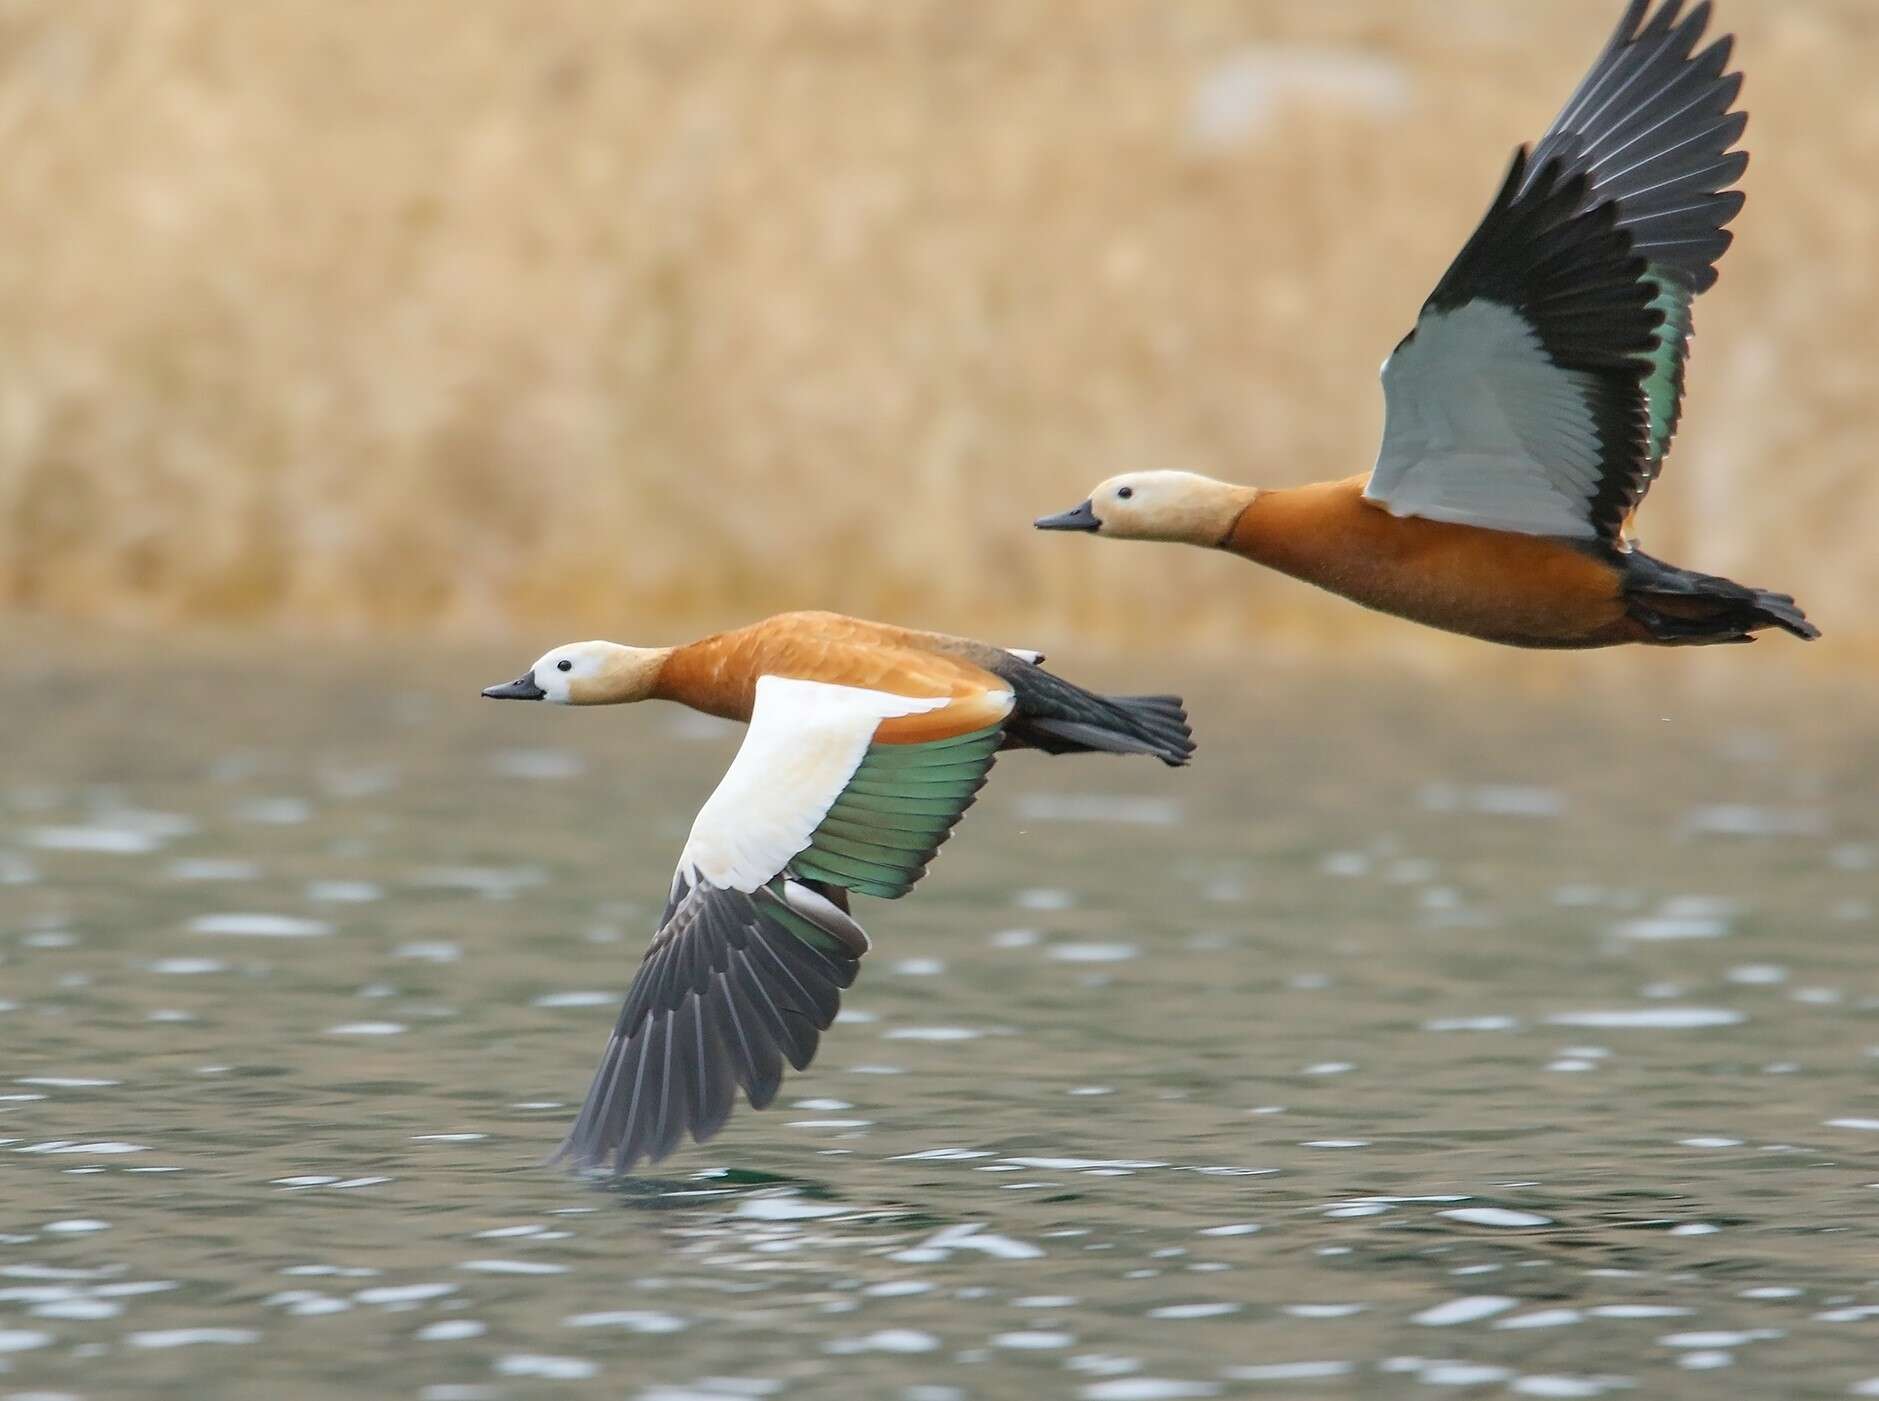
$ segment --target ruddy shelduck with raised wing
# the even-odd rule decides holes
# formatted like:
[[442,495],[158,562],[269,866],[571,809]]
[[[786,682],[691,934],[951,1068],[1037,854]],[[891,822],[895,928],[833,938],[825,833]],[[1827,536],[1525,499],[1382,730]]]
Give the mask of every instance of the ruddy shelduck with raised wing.
[[1744,196],[1733,188],[1748,161],[1737,145],[1747,115],[1734,109],[1742,77],[1728,71],[1731,35],[1698,50],[1712,9],[1707,0],[1683,15],[1683,0],[1632,0],[1605,49],[1537,147],[1518,150],[1497,197],[1382,370],[1386,412],[1382,446],[1368,476],[1271,491],[1170,471],[1114,476],[1072,510],[1037,520],[1037,527],[1224,549],[1390,614],[1497,643],[1544,648],[1744,642],[1771,626],[1808,640],[1819,635],[1790,597],[1667,564],[1636,549],[1627,527],[1667,454],[1678,422],[1695,298],[1711,286]]
[[779,1089],[783,1062],[806,1069],[870,945],[848,908],[850,892],[897,899],[917,882],[985,781],[997,752],[1010,748],[1151,755],[1172,766],[1186,763],[1194,748],[1182,703],[1174,696],[1106,697],[1045,671],[1040,655],[824,613],[793,613],[683,646],[651,649],[588,641],[555,648],[517,680],[482,692],[492,698],[598,705],[664,699],[749,725],[741,749],[697,817],[680,857],[668,901],[578,1117],[558,1156],[619,1173],[670,1154],[688,1134],[702,1143],[726,1122],[740,1087],[754,1108],[766,1107]]

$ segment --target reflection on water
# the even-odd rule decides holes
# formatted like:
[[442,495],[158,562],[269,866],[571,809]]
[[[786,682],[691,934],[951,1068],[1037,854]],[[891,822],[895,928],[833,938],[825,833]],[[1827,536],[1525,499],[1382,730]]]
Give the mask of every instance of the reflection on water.
[[[477,702],[489,659],[225,656],[136,660],[58,678],[0,677],[9,721],[0,796],[0,1394],[346,1394],[472,1399],[577,1393],[655,1398],[1079,1396],[1094,1401],[1444,1392],[1515,1396],[1879,1394],[1879,989],[1873,949],[1879,759],[1869,695],[1563,703],[1473,685],[1464,698],[1403,679],[1195,684],[1203,752],[1193,772],[1012,755],[916,899],[866,910],[877,945],[817,1066],[713,1143],[615,1188],[541,1168],[580,1096],[693,814],[736,737],[658,710],[574,714]],[[412,689],[386,697],[335,679],[399,675]]]

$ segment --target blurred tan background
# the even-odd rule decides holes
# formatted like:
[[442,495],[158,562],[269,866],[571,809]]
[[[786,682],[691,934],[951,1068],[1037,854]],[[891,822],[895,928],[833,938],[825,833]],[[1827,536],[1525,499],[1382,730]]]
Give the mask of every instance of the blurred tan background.
[[[1116,469],[1171,466],[1277,485],[1366,469],[1381,420],[1376,368],[1484,207],[1515,143],[1537,137],[1605,39],[1620,0],[736,0],[267,0],[7,0],[0,11],[0,611],[147,626],[232,621],[317,629],[516,628],[653,640],[714,619],[818,605],[963,631],[1219,641],[1247,632],[1336,645],[1410,631],[1248,566],[1187,552],[1034,535],[1027,523]],[[1797,593],[1834,641],[1873,635],[1879,572],[1879,481],[1870,442],[1879,341],[1879,7],[1870,0],[1723,0],[1748,79],[1749,202],[1718,287],[1701,304],[1685,431],[1640,524],[1645,545],[1680,562]]]

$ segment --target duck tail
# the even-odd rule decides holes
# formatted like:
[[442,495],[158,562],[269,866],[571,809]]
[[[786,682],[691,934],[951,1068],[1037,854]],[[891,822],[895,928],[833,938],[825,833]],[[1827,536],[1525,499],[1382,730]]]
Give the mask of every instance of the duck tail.
[[1017,708],[1007,727],[1008,742],[1015,747],[1035,748],[1051,754],[1094,752],[1150,755],[1171,766],[1186,765],[1195,748],[1182,698],[1173,695],[1107,696],[1082,688],[1033,664],[1015,659],[999,673],[1012,684]]
[[1126,696],[1101,697],[1125,718],[1129,734],[1140,738],[1149,745],[1149,751],[1173,767],[1187,763],[1196,748],[1182,697],[1174,695],[1130,695]]
[[1646,629],[1650,640],[1661,645],[1701,645],[1752,641],[1754,632],[1775,626],[1802,640],[1815,640],[1821,634],[1790,595],[1744,586],[1727,579],[1671,566],[1635,551],[1627,557],[1625,596],[1630,616]]

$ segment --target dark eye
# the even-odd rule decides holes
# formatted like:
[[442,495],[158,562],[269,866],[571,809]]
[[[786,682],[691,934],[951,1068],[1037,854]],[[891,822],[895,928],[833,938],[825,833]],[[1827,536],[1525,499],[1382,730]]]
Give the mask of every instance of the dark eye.
[[557,669],[562,672],[569,672],[572,668],[572,662],[568,659],[562,659],[556,663]]
[[1134,494],[1133,488],[1129,486],[1123,486],[1118,489],[1117,494],[1118,499],[1123,500],[1131,499]]

